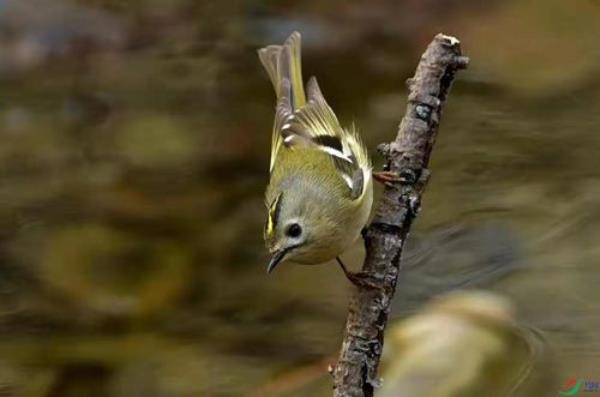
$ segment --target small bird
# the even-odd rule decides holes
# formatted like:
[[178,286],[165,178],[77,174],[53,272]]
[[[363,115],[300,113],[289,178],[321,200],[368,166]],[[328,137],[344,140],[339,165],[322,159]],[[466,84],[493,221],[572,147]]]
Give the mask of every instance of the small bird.
[[314,76],[309,79],[306,86],[306,97],[301,68],[301,35],[294,31],[283,45],[271,45],[259,50],[258,55],[272,82],[277,96],[270,162],[270,179],[266,192],[265,202],[268,212],[264,233],[265,242],[272,256],[267,268],[270,273],[280,263],[287,261],[303,264],[319,264],[336,258],[350,280],[357,283],[358,277],[347,271],[338,256],[346,250],[357,240],[368,219],[373,201],[372,167],[367,151],[354,127],[342,128],[335,114],[326,101]]

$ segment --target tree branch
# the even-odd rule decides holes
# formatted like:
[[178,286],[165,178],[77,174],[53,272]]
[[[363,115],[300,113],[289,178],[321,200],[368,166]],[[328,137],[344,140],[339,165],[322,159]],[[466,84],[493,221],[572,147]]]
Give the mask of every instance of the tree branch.
[[413,78],[407,82],[410,91],[405,115],[400,125],[396,139],[390,144],[380,145],[380,150],[386,158],[386,173],[391,182],[386,183],[384,194],[373,220],[363,233],[367,254],[362,270],[377,288],[362,286],[358,288],[351,301],[340,355],[333,373],[335,397],[371,397],[378,384],[377,371],[383,346],[384,331],[398,277],[402,250],[413,220],[419,211],[421,198],[429,176],[427,166],[437,134],[442,108],[457,70],[467,68],[468,58],[462,56],[460,42],[453,37],[437,34],[422,56]]

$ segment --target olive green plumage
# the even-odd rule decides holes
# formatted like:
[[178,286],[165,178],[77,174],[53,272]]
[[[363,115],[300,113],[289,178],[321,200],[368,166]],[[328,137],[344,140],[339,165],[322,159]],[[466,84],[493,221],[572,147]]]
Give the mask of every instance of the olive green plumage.
[[277,97],[276,113],[273,129],[270,168],[270,178],[265,200],[268,210],[268,217],[265,228],[265,240],[273,257],[268,269],[272,270],[278,263],[288,260],[305,264],[318,264],[335,258],[348,248],[358,237],[369,216],[372,202],[372,186],[371,163],[356,131],[342,128],[333,112],[325,100],[314,76],[308,81],[305,94],[301,71],[300,34],[295,31],[282,46],[273,45],[259,50],[259,56],[272,81]]

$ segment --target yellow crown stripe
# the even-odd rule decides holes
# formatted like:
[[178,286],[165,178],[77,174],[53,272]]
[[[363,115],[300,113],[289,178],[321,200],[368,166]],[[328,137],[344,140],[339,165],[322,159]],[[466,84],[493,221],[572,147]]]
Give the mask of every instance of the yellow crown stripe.
[[272,236],[274,232],[276,222],[278,213],[278,204],[282,195],[282,193],[280,193],[273,201],[270,206],[269,209],[268,218],[266,228],[266,232],[267,236]]

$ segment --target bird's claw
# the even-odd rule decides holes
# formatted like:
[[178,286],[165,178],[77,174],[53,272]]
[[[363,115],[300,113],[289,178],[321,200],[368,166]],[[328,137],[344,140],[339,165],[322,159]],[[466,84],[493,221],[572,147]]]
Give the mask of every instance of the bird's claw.
[[364,288],[373,289],[379,289],[382,287],[376,283],[373,279],[370,274],[361,271],[359,272],[350,272],[346,273],[346,276],[355,286]]
[[388,186],[394,185],[393,184],[402,182],[404,180],[398,174],[390,171],[381,171],[379,172],[373,172],[373,179],[385,185]]
[[369,273],[362,271],[357,272],[353,272],[349,271],[340,259],[336,258],[338,263],[342,269],[347,279],[353,284],[358,287],[366,288],[371,289],[380,289],[381,287],[373,278]]

